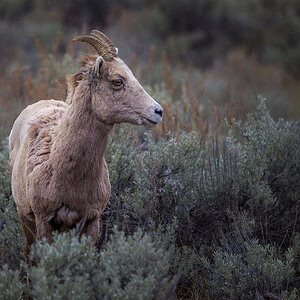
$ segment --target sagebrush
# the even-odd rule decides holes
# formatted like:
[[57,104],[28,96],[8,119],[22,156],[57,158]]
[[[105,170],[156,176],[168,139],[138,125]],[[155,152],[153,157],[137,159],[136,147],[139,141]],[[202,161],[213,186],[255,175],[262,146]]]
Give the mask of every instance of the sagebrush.
[[[274,120],[266,108],[266,100],[259,96],[257,113],[248,116],[245,121],[228,123],[228,133],[223,136],[212,135],[204,141],[197,132],[170,132],[165,136],[133,129],[126,126],[116,127],[110,141],[110,151],[105,155],[109,166],[112,188],[111,200],[101,220],[101,231],[95,248],[86,238],[79,241],[75,233],[55,236],[53,245],[49,245],[44,241],[37,243],[30,254],[36,265],[30,270],[22,267],[22,238],[11,196],[7,158],[7,145],[3,144],[1,151],[1,218],[6,221],[0,234],[3,263],[7,262],[10,266],[2,269],[3,278],[11,278],[15,294],[23,293],[37,299],[44,299],[46,294],[52,297],[98,299],[163,299],[170,297],[197,299],[254,299],[264,297],[291,299],[299,297],[299,229],[300,131],[298,122],[288,122],[282,119]],[[18,271],[31,280],[30,289],[17,282]],[[1,288],[2,298],[12,292]]]

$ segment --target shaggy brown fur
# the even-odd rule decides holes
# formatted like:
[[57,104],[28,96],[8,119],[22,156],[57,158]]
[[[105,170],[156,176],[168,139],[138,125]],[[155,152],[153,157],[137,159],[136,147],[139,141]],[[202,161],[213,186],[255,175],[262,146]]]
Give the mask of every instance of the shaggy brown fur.
[[[26,237],[25,256],[28,261],[29,246],[38,239],[45,237],[51,242],[52,231],[57,230],[61,232],[75,228],[82,233],[91,236],[95,242],[99,232],[99,219],[109,200],[111,190],[108,171],[104,156],[108,135],[115,123],[125,122],[148,125],[155,124],[161,120],[162,108],[147,94],[126,65],[120,58],[116,57],[111,61],[104,61],[96,56],[87,55],[82,60],[83,70],[68,78],[68,92],[67,103],[54,100],[42,100],[27,107],[20,115],[14,123],[10,136],[10,166],[12,174],[12,189],[19,216]],[[115,86],[114,80],[122,80],[122,86]]]

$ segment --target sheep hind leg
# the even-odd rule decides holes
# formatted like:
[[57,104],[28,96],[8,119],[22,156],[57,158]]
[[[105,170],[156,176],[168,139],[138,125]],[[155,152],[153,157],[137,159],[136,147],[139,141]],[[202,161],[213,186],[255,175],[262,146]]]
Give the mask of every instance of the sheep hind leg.
[[36,242],[36,226],[35,221],[31,220],[30,220],[24,216],[20,210],[18,208],[18,213],[19,219],[23,229],[25,237],[25,243],[24,252],[25,260],[28,265],[31,265],[31,263],[29,259],[29,254],[31,245]]

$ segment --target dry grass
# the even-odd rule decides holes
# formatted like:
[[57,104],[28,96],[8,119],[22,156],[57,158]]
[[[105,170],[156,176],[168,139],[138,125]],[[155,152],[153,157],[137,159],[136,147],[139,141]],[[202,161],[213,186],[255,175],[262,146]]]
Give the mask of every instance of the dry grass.
[[[32,67],[28,66],[24,67],[16,67],[10,74],[9,78],[0,77],[0,81],[3,88],[0,98],[0,104],[2,108],[1,124],[3,128],[3,136],[8,134],[13,122],[23,108],[41,99],[49,99],[53,98],[62,100],[66,98],[66,84],[64,78],[52,78],[51,76],[55,74],[56,64],[50,61],[49,57],[56,55],[62,37],[58,35],[50,53],[45,50],[39,39],[35,35],[33,38],[35,45],[39,52],[40,67],[36,72],[32,73]],[[182,86],[177,89],[180,91],[180,100],[175,104],[172,99],[175,99],[177,93],[173,75],[171,69],[168,64],[166,53],[163,53],[163,87],[171,96],[171,102],[161,103],[164,108],[164,116],[162,124],[154,129],[154,134],[159,137],[167,138],[168,132],[173,132],[178,136],[181,131],[188,131],[197,130],[199,133],[199,140],[204,141],[208,134],[210,127],[214,132],[220,125],[220,117],[218,116],[216,107],[211,103],[213,113],[209,119],[199,102],[199,98],[194,96],[186,80],[182,82]],[[155,46],[150,47],[150,54],[148,64],[148,76],[147,81],[151,85],[152,72],[155,55]],[[142,78],[142,72],[139,66],[137,57],[133,61],[133,65],[138,77]],[[200,98],[203,93],[202,81],[200,82],[201,88],[198,88]],[[68,50],[70,55],[74,55],[74,46]],[[215,123],[215,126],[210,126],[211,121]],[[58,60],[57,64],[61,63]]]
[[[66,87],[64,78],[52,78],[56,65],[52,65],[49,58],[55,55],[59,46],[62,37],[58,35],[57,39],[53,45],[51,53],[47,53],[40,41],[35,35],[33,38],[34,42],[39,52],[40,65],[37,71],[31,66],[26,66],[22,67],[18,66],[12,71],[10,73],[8,79],[4,74],[0,75],[1,91],[0,100],[1,112],[0,116],[1,134],[1,139],[8,135],[13,122],[22,110],[28,105],[42,99],[65,99],[66,95]],[[56,64],[59,65],[60,61]]]
[[[279,106],[287,110],[290,115],[300,110],[299,101],[294,100],[300,95],[299,83],[285,72],[273,66],[263,66],[253,57],[248,57],[243,50],[236,51],[231,54],[226,62],[217,68],[211,69],[201,73],[189,68],[181,68],[179,79],[175,68],[171,68],[166,51],[159,55],[154,45],[149,48],[149,58],[144,73],[142,64],[137,56],[132,54],[128,59],[129,63],[137,78],[150,86],[156,83],[158,78],[153,78],[156,64],[161,64],[161,85],[160,89],[169,95],[168,100],[157,99],[164,108],[164,115],[163,122],[153,130],[154,136],[167,138],[167,133],[171,131],[177,136],[183,131],[187,132],[194,131],[198,132],[200,142],[204,142],[211,135],[224,133],[225,120],[230,127],[232,120],[242,118],[254,109],[256,100],[256,92],[263,93],[269,88],[277,99],[275,110]],[[8,77],[0,74],[1,92],[0,98],[1,112],[0,116],[1,128],[1,139],[8,134],[14,120],[24,107],[41,99],[58,99],[62,100],[66,98],[66,85],[64,75],[70,71],[67,65],[57,76],[62,60],[58,53],[62,41],[62,35],[58,34],[52,45],[50,52],[46,51],[38,37],[33,36],[33,40],[39,55],[39,66],[37,70],[30,66],[16,67]],[[78,57],[78,51],[72,42],[66,51],[70,57]],[[291,96],[281,103],[282,94]],[[87,32],[87,26],[82,26],[82,33]],[[272,102],[270,106],[272,112]]]

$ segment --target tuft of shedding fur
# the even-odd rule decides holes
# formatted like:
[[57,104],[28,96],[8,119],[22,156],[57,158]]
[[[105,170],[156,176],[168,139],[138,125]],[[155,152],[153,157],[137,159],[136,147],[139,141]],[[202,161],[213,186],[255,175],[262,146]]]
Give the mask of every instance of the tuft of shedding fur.
[[89,69],[93,68],[94,65],[96,61],[97,57],[96,55],[84,54],[79,61],[80,66],[84,69],[72,75],[68,75],[66,76],[67,88],[68,93],[67,94],[66,103],[70,104],[73,98],[75,90],[78,85],[80,81],[82,81],[84,77],[84,73],[87,73]]
[[[14,123],[9,139],[10,157],[10,168],[12,175],[12,191],[25,236],[25,256],[28,262],[29,246],[37,240],[46,237],[51,242],[53,230],[63,232],[74,228],[81,234],[91,236],[94,242],[98,239],[99,227],[99,219],[109,200],[111,191],[108,169],[104,157],[108,136],[115,123],[127,122],[138,125],[153,125],[161,120],[162,112],[162,107],[148,95],[127,66],[120,58],[116,57],[109,61],[105,61],[100,57],[92,55],[85,55],[81,60],[82,69],[75,74],[67,76],[68,92],[66,102],[51,100],[42,100],[29,106],[23,110]],[[115,80],[122,80],[122,84],[118,86],[114,85]]]
[[57,127],[58,122],[62,117],[65,111],[64,107],[59,107],[52,110],[52,114],[41,117],[38,121],[34,123],[30,123],[30,127],[28,131],[28,147],[27,166],[27,170],[26,174],[28,175],[32,172],[35,167],[43,162],[48,160],[51,151],[52,143],[53,138],[56,134],[55,130]]
[[82,66],[80,67],[88,68],[86,69],[91,68],[93,67],[98,56],[89,54],[85,54],[80,58],[79,63]]

